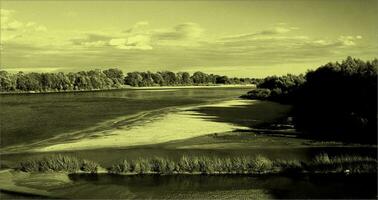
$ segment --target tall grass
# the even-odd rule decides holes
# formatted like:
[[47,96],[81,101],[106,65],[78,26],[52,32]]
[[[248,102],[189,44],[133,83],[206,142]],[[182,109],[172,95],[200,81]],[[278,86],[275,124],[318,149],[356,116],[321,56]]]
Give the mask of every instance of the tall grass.
[[22,171],[29,172],[47,172],[51,171],[58,172],[81,172],[79,171],[85,172],[96,173],[100,166],[96,163],[92,161],[84,160],[69,156],[61,155],[51,155],[53,156],[44,157],[40,159],[36,160],[30,160],[19,163],[18,169]]
[[[175,160],[163,157],[147,158],[141,158],[133,160],[126,160],[114,165],[108,169],[108,173],[115,174],[253,174],[276,173],[301,173],[305,172],[310,173],[377,173],[378,160],[374,158],[357,156],[339,156],[331,157],[327,154],[322,154],[315,156],[312,160],[305,162],[301,162],[298,160],[286,160],[278,159],[272,160],[261,155],[253,156],[220,157],[210,156],[191,156],[185,155],[180,158]],[[73,173],[80,172],[85,172],[96,173],[101,168],[98,164],[91,161],[78,159],[73,157],[60,155],[55,155],[36,160],[31,160],[20,163],[18,169],[27,172],[41,172],[56,171]]]
[[348,155],[331,157],[325,153],[316,156],[311,163],[308,164],[308,169],[311,171],[320,173],[329,172],[339,172],[358,173],[373,172],[377,172],[377,168],[378,164],[377,159],[369,157],[353,156]]
[[207,157],[205,156],[184,156],[177,160],[173,160],[165,158],[161,158],[157,157],[152,159],[125,160],[118,164],[113,165],[109,170],[110,173],[119,174],[135,173],[142,174],[147,173],[170,174],[178,173],[181,174],[189,173],[214,174],[224,173],[235,174],[265,173],[273,171],[273,162],[269,159],[263,156],[249,157],[244,157],[244,156],[232,158]]

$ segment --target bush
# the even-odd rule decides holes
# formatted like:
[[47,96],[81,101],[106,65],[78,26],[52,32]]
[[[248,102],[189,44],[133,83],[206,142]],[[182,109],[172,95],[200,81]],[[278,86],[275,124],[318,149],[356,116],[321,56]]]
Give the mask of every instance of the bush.
[[80,169],[82,171],[93,173],[96,173],[98,170],[100,166],[99,167],[98,163],[91,161],[87,160],[83,160]]
[[131,172],[133,172],[141,174],[149,173],[153,170],[151,168],[151,164],[150,160],[141,158],[140,158],[133,162],[131,162]]
[[241,98],[250,99],[267,100],[270,96],[271,92],[270,89],[264,89],[258,88],[250,91],[246,94],[241,96]]
[[308,169],[314,172],[328,173],[329,172],[334,172],[363,173],[377,173],[378,162],[376,159],[368,157],[354,156],[347,156],[329,157],[328,154],[320,154],[314,158],[312,162],[308,164]]
[[253,159],[249,166],[249,170],[252,172],[262,173],[270,171],[272,171],[273,166],[273,162],[269,159],[260,155],[259,155]]
[[[303,163],[296,160],[272,160],[260,155],[253,157],[240,156],[238,157],[225,157],[225,158],[201,156],[202,157],[192,156],[183,156],[177,161],[165,158],[156,157],[152,159],[144,159],[140,158],[136,160],[129,161],[125,160],[118,164],[114,165],[108,169],[108,172],[114,174],[126,174],[130,173],[147,174],[151,173],[164,174],[180,173],[178,174],[189,173],[216,174],[220,173],[235,174],[235,173],[242,174],[280,173],[298,173],[306,171],[313,173],[377,173],[378,162],[375,158],[356,156],[344,156],[330,157],[327,153],[316,155],[310,162]],[[27,172],[67,172],[72,173],[85,171],[84,172],[96,173],[100,167],[98,164],[92,161],[78,159],[73,157],[60,155],[55,155],[36,160],[32,160],[20,163],[18,169]]]
[[315,70],[308,71],[305,76],[301,75],[272,76],[264,78],[257,86],[257,88],[240,97],[248,99],[270,100],[293,105],[293,113],[295,128],[316,139],[342,141],[347,142],[376,144],[377,140],[377,82],[378,60],[364,61],[348,57],[341,62],[331,63],[321,66]]
[[300,161],[296,160],[283,160],[279,159],[274,162],[274,171],[280,171],[286,173],[297,173],[302,172],[304,167],[302,163]]
[[46,172],[50,171],[57,172],[76,172],[81,171],[94,173],[98,171],[99,165],[96,163],[91,161],[85,160],[81,160],[74,157],[62,155],[55,155],[51,156],[45,157],[44,158],[37,160],[31,160],[23,162],[21,162],[18,168],[19,170],[27,172]]

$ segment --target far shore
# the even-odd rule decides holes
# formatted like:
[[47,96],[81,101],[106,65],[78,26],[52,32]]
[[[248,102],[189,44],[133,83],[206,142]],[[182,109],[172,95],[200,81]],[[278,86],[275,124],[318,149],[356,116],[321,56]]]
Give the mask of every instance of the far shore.
[[127,89],[134,89],[139,90],[139,89],[143,90],[154,89],[183,89],[208,88],[234,88],[249,87],[253,88],[257,86],[254,84],[245,84],[243,85],[231,84],[229,85],[202,85],[184,86],[159,86],[141,87],[132,87]]
[[148,90],[169,89],[194,89],[199,88],[197,89],[212,88],[254,88],[257,86],[254,84],[231,84],[227,85],[223,84],[220,84],[216,85],[195,85],[167,86],[157,86],[139,87],[135,87],[127,85],[124,86],[119,88],[100,89],[82,90],[73,90],[51,91],[22,91],[4,92],[0,92],[0,95],[9,94],[40,94],[61,93],[66,93],[87,92],[107,91],[126,90]]

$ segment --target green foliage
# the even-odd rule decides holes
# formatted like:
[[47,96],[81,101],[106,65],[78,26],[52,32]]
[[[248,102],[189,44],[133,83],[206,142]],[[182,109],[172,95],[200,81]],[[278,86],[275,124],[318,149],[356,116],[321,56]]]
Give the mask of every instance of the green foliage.
[[243,78],[230,78],[226,76],[223,76],[211,74],[207,74],[199,71],[194,73],[191,77],[188,72],[180,72],[176,73],[169,71],[164,71],[153,73],[148,71],[146,72],[133,72],[127,73],[127,76],[125,78],[125,84],[130,85],[136,87],[159,86],[166,86],[189,85],[204,85],[227,84],[248,84],[255,83],[257,79]]
[[76,172],[81,171],[93,173],[96,173],[100,166],[96,163],[91,161],[78,159],[74,157],[67,156],[61,155],[52,155],[54,156],[45,157],[41,159],[37,160],[31,160],[23,162],[21,162],[18,168],[19,170],[27,172],[50,172],[48,171],[57,172]]
[[281,102],[286,103],[294,101],[296,95],[300,90],[305,82],[305,77],[302,75],[297,75],[288,74],[284,76],[269,76],[260,81],[257,85],[257,89],[250,91],[246,94],[241,96],[241,98],[252,99],[268,100],[272,100]]
[[258,88],[257,89],[250,91],[246,94],[241,96],[241,98],[252,99],[265,100],[269,99],[271,92],[271,90],[270,89]]
[[298,160],[285,160],[277,159],[279,160],[275,160],[273,164],[275,169],[275,171],[280,171],[284,173],[299,173],[303,171],[304,170],[304,166],[303,163]]
[[272,171],[273,167],[272,161],[264,157],[259,155],[255,158],[245,157],[226,158],[199,156],[201,157],[193,156],[187,156],[183,155],[180,159],[176,161],[164,158],[142,159],[138,159],[130,162],[126,161],[112,166],[109,170],[110,173],[120,174],[125,173],[137,173],[141,174],[148,173],[169,174],[176,173],[200,173],[205,174],[228,173],[236,173],[240,174],[255,173],[264,173]]
[[9,72],[4,71],[0,71],[0,91],[12,91],[16,90],[17,86],[17,82],[15,77],[16,76],[8,73]]
[[361,60],[349,57],[340,63],[329,63],[317,69],[306,74],[306,82],[303,86],[303,90],[297,95],[297,101],[293,101],[295,110],[297,128],[318,137],[327,138],[334,140],[343,140],[349,142],[376,143],[377,139],[377,78],[378,60],[369,61],[365,62]]
[[378,160],[369,157],[353,156],[343,156],[331,157],[325,153],[319,155],[314,158],[312,162],[308,164],[308,169],[315,172],[334,172],[341,173],[339,172],[356,173],[367,173],[365,172],[375,173],[377,172]]
[[376,143],[377,139],[377,78],[378,60],[364,61],[349,57],[340,63],[329,63],[313,71],[307,72],[305,76],[301,75],[297,76],[289,75],[279,77],[275,76],[268,77],[264,79],[257,85],[258,89],[249,92],[241,98],[269,100],[292,104],[293,108],[294,122],[297,129],[302,131],[314,138],[318,138],[324,140],[340,140],[348,142],[367,143]]
[[144,174],[152,172],[151,167],[152,166],[150,162],[150,160],[141,158],[139,158],[139,159],[133,162],[131,162],[131,168],[132,172],[138,173],[140,174]]
[[253,159],[250,165],[250,169],[254,172],[258,172],[260,173],[272,170],[273,164],[273,162],[269,159],[260,155],[257,156],[257,157]]
[[228,84],[247,84],[256,83],[258,79],[242,78],[230,78],[226,76],[222,76],[200,72],[195,72],[192,76],[187,72],[180,72],[176,73],[169,71],[165,71],[154,73],[148,71],[146,72],[129,72],[125,77],[121,70],[114,68],[103,70],[104,71],[98,70],[82,71],[75,73],[70,73],[66,74],[61,72],[55,73],[26,73],[20,72],[16,74],[11,74],[5,71],[0,71],[0,92],[8,92],[31,91],[38,92],[83,90],[94,90],[103,89],[120,88],[125,85],[129,85],[135,87],[162,86],[203,85]]
[[[305,162],[300,162],[297,160],[285,160],[277,159],[273,160],[261,155],[251,156],[222,157],[196,156],[189,156],[185,155],[176,160],[166,158],[156,157],[151,159],[141,158],[134,160],[125,160],[120,163],[114,165],[108,169],[108,173],[115,174],[187,174],[246,174],[279,173],[299,173],[303,172],[318,173],[377,173],[378,162],[375,158],[345,155],[331,157],[326,154],[321,154],[314,157],[311,161]],[[21,162],[18,169],[25,172],[62,172],[75,173],[80,172],[97,173],[100,168],[98,164],[92,161],[84,160],[69,156],[59,155],[54,155],[40,159]]]
[[80,170],[86,172],[95,173],[97,172],[99,168],[99,164],[95,162],[87,160],[82,160],[81,163]]

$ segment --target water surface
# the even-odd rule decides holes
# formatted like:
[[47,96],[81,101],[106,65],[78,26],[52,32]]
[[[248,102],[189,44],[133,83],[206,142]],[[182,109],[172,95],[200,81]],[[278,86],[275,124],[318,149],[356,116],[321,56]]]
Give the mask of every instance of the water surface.
[[207,102],[211,102],[238,97],[252,88],[206,88],[184,89],[134,90],[124,90],[104,91],[40,94],[20,94],[0,95],[0,117],[1,147],[6,147],[12,145],[27,144],[49,138],[61,134],[81,130],[95,126],[103,122],[121,117],[133,116],[145,112],[172,107],[195,105]]
[[206,199],[210,198],[215,199],[240,198],[269,198],[298,199],[341,198],[345,199],[366,198],[376,198],[377,194],[377,189],[376,175],[304,175],[293,177],[278,175],[245,176],[239,175],[216,175],[212,176],[200,175],[184,175],[162,176],[141,175],[131,176],[103,175],[71,175],[70,178],[74,183],[69,186],[52,190],[55,194],[59,194],[65,197],[72,198],[107,198],[118,199],[122,198],[149,199]]

